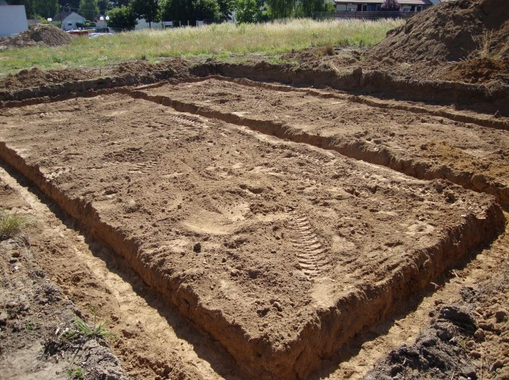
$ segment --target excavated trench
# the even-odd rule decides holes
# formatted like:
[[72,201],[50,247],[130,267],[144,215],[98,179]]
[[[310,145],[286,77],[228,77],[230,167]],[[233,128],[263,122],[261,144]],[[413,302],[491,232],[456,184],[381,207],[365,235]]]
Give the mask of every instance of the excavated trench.
[[[507,188],[476,186],[473,177],[465,179],[447,171],[435,172],[422,163],[400,159],[386,151],[373,149],[364,143],[342,144],[341,139],[292,127],[290,122],[251,117],[199,103],[151,93],[165,87],[123,89],[119,92],[141,101],[149,101],[136,120],[144,125],[131,125],[128,131],[111,132],[119,125],[115,118],[129,113],[129,100],[102,113],[95,110],[103,100],[110,101],[107,94],[73,105],[75,111],[97,113],[97,124],[89,127],[99,138],[72,139],[73,153],[61,148],[66,142],[61,135],[62,112],[50,109],[40,113],[42,121],[23,127],[32,139],[19,139],[11,129],[23,124],[24,112],[29,116],[44,109],[22,111],[24,106],[10,109],[9,118],[19,110],[19,119],[9,125],[0,142],[0,158],[13,167],[86,228],[87,234],[104,242],[118,254],[124,257],[145,282],[156,289],[184,315],[221,342],[248,375],[258,378],[304,378],[320,365],[320,360],[334,354],[355,334],[389,314],[395,304],[423,287],[473,249],[494,239],[505,224],[501,208],[491,199],[443,182],[414,180],[382,168],[354,162],[321,149],[326,149],[373,164],[378,164],[421,179],[446,178],[465,187],[494,194],[502,203],[508,205]],[[189,160],[172,158],[171,165],[161,163],[170,147],[175,147],[179,157],[193,147],[209,144],[212,148],[225,137],[223,148],[238,146],[239,155],[254,146],[251,156],[225,170],[229,155],[219,161],[215,168],[198,166]],[[206,203],[218,200],[205,194],[209,190],[227,203],[232,195],[236,201],[250,199],[249,209],[225,223],[224,214],[195,206],[197,197],[203,196]],[[152,223],[147,231],[160,239],[161,232],[171,235],[175,229],[174,247],[180,244],[182,250],[171,254],[148,248],[167,246],[169,242],[150,238],[121,223],[131,218],[141,225],[156,220],[165,227]],[[150,200],[130,191],[135,175],[140,175],[138,183],[151,187],[189,176],[181,188],[169,189]],[[275,286],[270,265],[289,273],[278,285],[287,288],[275,302],[247,292],[252,285],[262,292]],[[270,240],[275,235],[274,245],[262,248],[283,255],[268,266],[255,260],[260,242],[247,236],[258,233]],[[127,149],[128,155],[114,158],[119,170],[99,163],[82,151],[87,144],[97,150],[92,156],[108,155],[108,150],[118,152],[119,147]],[[150,154],[152,160],[123,172],[129,154],[145,156],[150,142],[157,147],[163,141],[176,142]],[[175,190],[182,190],[184,200],[164,220],[156,211],[162,198],[174,199]],[[194,273],[187,259],[189,252],[204,253],[204,272]],[[358,239],[347,236],[345,232],[330,233],[345,220],[352,220],[347,227],[350,235],[361,234]],[[235,171],[262,157],[263,163],[239,174],[238,187]],[[278,267],[277,261],[292,258],[292,251],[298,251],[293,267]],[[239,304],[239,298],[224,297],[224,292],[254,299],[252,304]],[[382,215],[372,228],[364,226],[362,221],[370,218],[369,214]],[[304,287],[304,292],[289,303],[292,286]],[[341,265],[355,273],[355,277],[339,279]],[[286,158],[294,161],[285,166],[270,168],[267,162],[281,162]],[[303,319],[294,331],[275,331]],[[83,133],[78,123],[65,123],[76,134]],[[223,270],[232,257],[241,265]],[[290,89],[262,86],[264,90],[286,92]],[[275,204],[258,214],[256,209],[269,202]],[[348,98],[347,102],[364,104],[370,100]],[[177,124],[180,134],[164,134]],[[289,247],[280,242],[287,234],[292,241]],[[217,283],[222,284],[221,297],[213,291]],[[128,144],[120,138],[128,133],[133,137]],[[143,148],[136,146],[137,139],[148,141]],[[378,249],[382,245],[380,258],[369,255]],[[205,181],[202,189],[195,188],[198,179]],[[321,94],[308,90],[307,94],[320,99]],[[423,187],[427,190],[416,198],[414,194]],[[212,225],[198,224],[209,217]],[[330,198],[330,186],[334,186],[335,198]],[[186,215],[189,207],[191,216],[183,220],[179,215]],[[475,116],[466,116],[469,123],[475,123]],[[121,209],[122,203],[129,203],[130,210]],[[211,282],[200,283],[202,277],[210,277]],[[115,181],[117,188],[110,188],[108,180]],[[401,231],[394,227],[396,222],[403,223]],[[131,177],[127,183],[119,178],[123,175]],[[388,236],[390,241],[377,241],[381,236]],[[303,170],[305,181],[298,177],[299,170]],[[452,113],[442,116],[457,121]],[[91,164],[84,172],[78,166]],[[143,170],[157,172],[156,178]],[[144,208],[148,216],[137,215]],[[424,201],[427,205],[414,214]],[[205,174],[218,169],[218,175]],[[386,210],[387,202],[395,208]],[[243,125],[256,132],[244,130]],[[91,170],[100,178],[95,180]]]

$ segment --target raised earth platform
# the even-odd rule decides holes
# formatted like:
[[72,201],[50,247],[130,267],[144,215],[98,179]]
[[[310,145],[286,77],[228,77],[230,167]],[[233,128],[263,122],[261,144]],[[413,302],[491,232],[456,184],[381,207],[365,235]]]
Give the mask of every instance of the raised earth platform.
[[372,163],[379,164],[418,178],[427,179],[445,178],[470,189],[495,195],[502,204],[509,206],[509,117],[482,115],[476,113],[429,105],[425,106],[408,103],[317,90],[306,88],[301,89],[278,85],[270,85],[244,80],[227,80],[223,78],[212,78],[201,81],[166,85],[141,91],[136,95],[155,101],[219,118],[271,134],[337,151],[344,155]]
[[[0,109],[0,157],[36,184],[67,212],[80,221],[91,235],[102,240],[128,260],[135,270],[198,326],[223,343],[245,373],[256,378],[294,379],[306,377],[322,360],[337,351],[357,332],[391,312],[394,303],[420,288],[475,247],[494,238],[505,220],[494,197],[470,191],[444,180],[419,180],[383,167],[345,157],[336,152],[273,137],[266,126],[256,127],[256,120],[278,120],[308,131],[321,120],[316,135],[335,136],[332,127],[348,126],[348,136],[357,134],[375,149],[401,129],[417,130],[417,125],[440,129],[457,127],[428,115],[422,120],[401,111],[366,113],[365,105],[337,102],[328,114],[315,114],[310,97],[263,89],[256,104],[251,97],[259,90],[217,81],[214,85],[214,95],[207,94],[207,83],[182,84],[138,91]],[[200,106],[187,107],[196,114],[179,112],[160,99],[168,95]],[[225,122],[217,110],[241,117],[257,114],[246,126]],[[411,155],[411,149],[423,149],[406,137],[392,149]],[[350,118],[336,112],[350,106]],[[486,134],[495,140],[497,129],[487,129]],[[386,123],[391,123],[374,130],[366,126]],[[476,126],[461,127],[474,133]]]

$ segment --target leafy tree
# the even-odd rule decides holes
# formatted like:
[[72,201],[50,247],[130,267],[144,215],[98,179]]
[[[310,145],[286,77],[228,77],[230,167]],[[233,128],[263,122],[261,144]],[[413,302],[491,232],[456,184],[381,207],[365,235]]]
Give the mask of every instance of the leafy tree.
[[60,7],[63,12],[69,12],[73,11],[79,13],[79,8],[80,0],[59,0]]
[[400,5],[397,0],[384,0],[384,1],[381,6],[381,10],[384,11],[399,11],[400,7]]
[[161,7],[161,16],[164,21],[174,21],[176,22],[181,21],[185,24],[188,20],[194,23],[195,20],[205,20],[215,22],[220,19],[220,8],[217,0],[162,0]]
[[210,22],[215,22],[219,21],[220,17],[220,9],[217,0],[193,0],[193,19],[198,20],[206,20]]
[[291,17],[294,11],[296,3],[296,0],[267,0],[266,3],[269,8],[269,14],[272,20],[273,19],[286,18]]
[[314,17],[316,13],[325,11],[326,9],[325,1],[323,0],[301,0],[300,5],[302,11],[302,15],[305,17]]
[[105,14],[107,11],[112,9],[112,2],[111,2],[108,0],[98,0],[99,13],[101,14]]
[[159,0],[132,0],[131,6],[134,12],[138,18],[144,18],[148,22],[150,27],[153,21],[159,21],[160,12],[159,4]]
[[50,17],[52,18],[59,13],[60,7],[58,0],[10,0],[6,2],[11,5],[24,5],[26,13],[28,18],[36,18],[41,17],[45,19]]
[[236,19],[238,23],[253,23],[258,21],[259,15],[260,10],[256,0],[236,0],[235,5]]
[[229,20],[235,7],[235,0],[217,0],[218,6],[219,4],[220,17],[220,21],[224,21]]
[[92,21],[96,19],[96,18],[99,14],[99,9],[98,5],[97,0],[80,0],[79,7],[79,12],[77,12],[88,20]]
[[162,0],[161,7],[161,16],[164,21],[184,21],[193,19],[193,15],[192,2],[187,0]]
[[122,6],[113,9],[108,12],[108,15],[110,19],[107,25],[116,31],[125,31],[134,29],[137,23],[136,16],[134,12],[131,7]]
[[32,2],[34,12],[44,17],[45,18],[53,17],[59,13],[59,5],[58,0],[38,0]]

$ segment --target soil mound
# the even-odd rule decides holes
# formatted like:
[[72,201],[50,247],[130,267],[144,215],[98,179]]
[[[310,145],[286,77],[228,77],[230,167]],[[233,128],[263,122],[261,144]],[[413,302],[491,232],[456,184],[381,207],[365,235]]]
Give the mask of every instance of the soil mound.
[[112,68],[111,74],[115,76],[134,75],[141,75],[154,74],[152,73],[163,71],[172,73],[174,77],[186,76],[188,75],[189,65],[184,59],[174,58],[176,59],[171,59],[155,64],[140,60],[125,62]]
[[44,71],[37,68],[34,68],[30,70],[22,70],[15,75],[11,74],[7,75],[4,80],[0,80],[0,88],[10,89],[19,88],[35,87],[42,86],[53,83],[61,83],[86,79],[92,75],[88,72],[83,70],[54,70]]
[[459,0],[440,4],[411,18],[406,24],[389,32],[387,38],[368,52],[367,57],[373,61],[393,60],[401,63],[405,62],[410,63],[422,61],[426,61],[433,65],[447,62],[484,57],[496,59],[509,51],[509,8],[506,0]]
[[68,44],[72,41],[72,37],[61,29],[52,25],[40,24],[13,37],[4,38],[0,39],[0,50],[3,50],[11,48],[17,48],[35,46],[58,46]]
[[473,59],[460,62],[454,65],[450,70],[446,71],[442,77],[442,79],[453,81],[461,81],[471,83],[483,83],[498,80],[509,83],[509,58],[500,59],[478,58]]

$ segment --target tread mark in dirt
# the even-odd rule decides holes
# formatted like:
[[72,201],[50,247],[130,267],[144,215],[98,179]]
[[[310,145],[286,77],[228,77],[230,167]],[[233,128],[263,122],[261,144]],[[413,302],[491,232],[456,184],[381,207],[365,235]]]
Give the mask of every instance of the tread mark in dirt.
[[301,271],[305,274],[308,279],[312,280],[319,276],[327,267],[330,264],[327,255],[327,250],[323,246],[306,216],[298,213],[293,213],[290,222],[290,227],[294,233],[294,238],[291,240],[297,250],[296,254]]
[[181,124],[189,126],[201,126],[204,124],[203,121],[188,115],[179,115],[171,114],[167,116],[173,120]]

